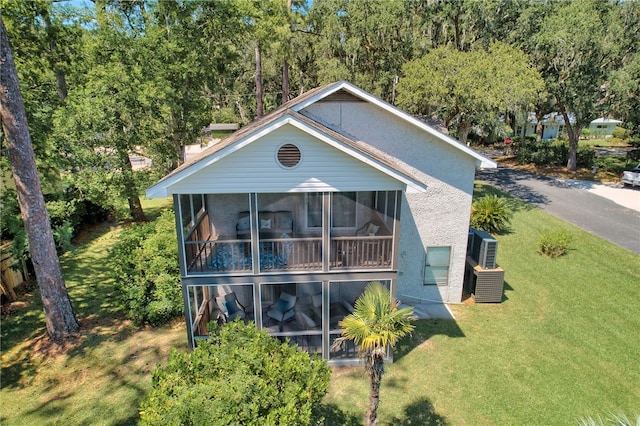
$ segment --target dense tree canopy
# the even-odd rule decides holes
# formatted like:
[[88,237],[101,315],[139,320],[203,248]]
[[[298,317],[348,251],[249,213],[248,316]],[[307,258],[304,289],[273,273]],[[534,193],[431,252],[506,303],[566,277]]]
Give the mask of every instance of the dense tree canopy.
[[[75,193],[111,209],[129,203],[128,215],[141,220],[144,216],[135,197],[146,184],[182,163],[184,146],[197,142],[202,128],[210,122],[250,122],[258,113],[258,97],[265,113],[292,97],[326,82],[346,79],[384,99],[416,113],[439,113],[464,142],[469,129],[483,133],[498,127],[500,116],[511,126],[531,111],[540,116],[554,111],[568,116],[571,145],[568,166],[572,168],[577,136],[584,125],[597,116],[608,115],[621,119],[637,133],[640,126],[638,112],[640,3],[627,1],[442,0],[426,1],[317,0],[227,1],[222,2],[97,0],[82,8],[69,1],[36,0],[27,2],[4,2],[1,10],[12,41],[34,147],[45,190],[53,194],[71,186]],[[152,169],[144,174],[132,172],[127,158],[140,154],[153,159]],[[545,84],[541,87],[533,69],[538,71]],[[259,51],[260,67],[255,63]],[[4,158],[0,166],[8,169]]]
[[496,118],[504,111],[515,111],[526,110],[531,105],[542,88],[542,81],[539,73],[528,64],[526,55],[518,49],[502,43],[496,42],[491,44],[488,51],[480,49],[466,52],[447,47],[437,48],[420,58],[406,63],[403,69],[404,77],[398,86],[398,105],[408,111],[418,114],[429,115],[434,112],[443,117],[448,127],[454,125],[457,129],[457,136],[464,144],[472,125],[479,125]]

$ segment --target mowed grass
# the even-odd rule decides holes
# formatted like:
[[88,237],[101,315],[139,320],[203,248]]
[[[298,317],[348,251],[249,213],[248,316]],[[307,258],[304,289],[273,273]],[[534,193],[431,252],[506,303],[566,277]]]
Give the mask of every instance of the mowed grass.
[[[394,363],[386,366],[379,411],[380,425],[574,425],[579,418],[625,413],[630,417],[640,412],[640,288],[637,284],[640,257],[535,209],[514,201],[515,213],[509,232],[499,236],[498,262],[506,271],[505,295],[502,304],[466,304],[451,306],[457,320],[420,320],[412,336],[398,343]],[[120,228],[97,230],[75,253],[63,256],[62,262],[69,291],[84,330],[78,342],[65,352],[40,355],[46,348],[39,295],[33,291],[28,302],[2,323],[2,388],[0,392],[0,424],[5,425],[57,424],[74,425],[96,424],[115,425],[136,423],[138,404],[151,387],[151,372],[157,363],[164,362],[171,346],[185,350],[185,333],[182,321],[158,329],[136,329],[128,323],[113,301],[113,284],[107,277],[106,253]],[[359,425],[367,405],[368,381],[361,368],[335,368],[324,404],[327,425]],[[540,232],[564,228],[574,237],[570,254],[558,259],[548,259],[535,253]],[[477,185],[476,195],[495,192],[490,186]]]
[[[411,338],[403,340],[398,346],[395,363],[387,366],[382,385],[379,414],[381,424],[518,425],[569,425],[587,416],[608,418],[611,413],[625,413],[632,419],[640,412],[640,257],[551,216],[538,209],[514,202],[516,209],[508,234],[499,235],[498,262],[505,270],[505,292],[502,304],[466,304],[451,307],[457,320],[421,320]],[[368,386],[361,368],[335,370],[325,402],[340,419],[348,419],[348,424],[359,424],[366,409]],[[535,253],[541,232],[563,228],[573,236],[572,251],[562,258],[550,259]],[[476,195],[495,191],[490,187],[477,185]]]
[[[54,424],[77,425],[101,424],[106,425],[135,424],[139,402],[151,388],[151,372],[157,364],[165,361],[171,347],[187,348],[183,322],[179,321],[161,328],[138,329],[129,323],[114,301],[114,284],[108,276],[108,252],[122,226],[100,226],[82,238],[86,241],[77,245],[76,253],[67,253],[61,257],[61,263],[68,290],[77,316],[82,328],[79,338],[60,349],[49,344],[45,337],[44,318],[40,297],[37,290],[30,291],[13,309],[11,315],[2,322],[2,369],[0,397],[0,425],[35,425]],[[147,214],[152,217],[169,204],[162,202],[145,202]]]

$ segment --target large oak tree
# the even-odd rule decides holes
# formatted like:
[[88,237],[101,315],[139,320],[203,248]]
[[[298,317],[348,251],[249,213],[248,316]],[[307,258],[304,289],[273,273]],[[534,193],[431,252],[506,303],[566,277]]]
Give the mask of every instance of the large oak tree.
[[465,52],[449,47],[435,49],[418,59],[406,63],[403,69],[404,76],[398,85],[398,105],[412,113],[428,115],[436,112],[443,117],[447,126],[455,129],[459,140],[464,143],[472,126],[477,125],[505,111],[514,112],[527,109],[534,101],[542,87],[542,81],[539,74],[528,62],[526,55],[518,49],[502,43],[493,43],[487,51],[481,49]]

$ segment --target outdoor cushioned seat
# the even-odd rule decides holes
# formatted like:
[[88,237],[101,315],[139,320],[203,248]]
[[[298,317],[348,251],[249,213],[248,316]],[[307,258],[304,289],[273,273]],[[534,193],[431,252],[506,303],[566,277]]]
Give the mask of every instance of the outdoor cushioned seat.
[[293,317],[295,313],[294,308],[297,298],[297,297],[289,294],[283,291],[280,295],[278,300],[272,305],[267,313],[267,316],[277,321],[281,324]]
[[222,296],[216,297],[216,303],[221,311],[225,318],[225,322],[229,322],[234,320],[237,318],[244,319],[246,315],[246,310],[242,304],[238,301],[236,296],[234,292],[230,292]]

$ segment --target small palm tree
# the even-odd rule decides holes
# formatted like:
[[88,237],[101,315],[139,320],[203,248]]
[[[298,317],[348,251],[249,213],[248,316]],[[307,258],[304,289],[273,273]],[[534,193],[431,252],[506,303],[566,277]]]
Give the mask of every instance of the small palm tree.
[[335,341],[334,346],[339,347],[347,341],[353,341],[356,345],[360,345],[359,352],[364,361],[365,371],[370,378],[369,407],[365,417],[365,424],[369,426],[377,424],[377,410],[379,402],[381,379],[384,372],[384,359],[388,347],[394,347],[398,340],[413,331],[413,308],[407,307],[398,309],[399,302],[392,298],[390,293],[384,285],[379,282],[370,282],[356,302],[354,312],[338,323],[342,330],[342,336]]

